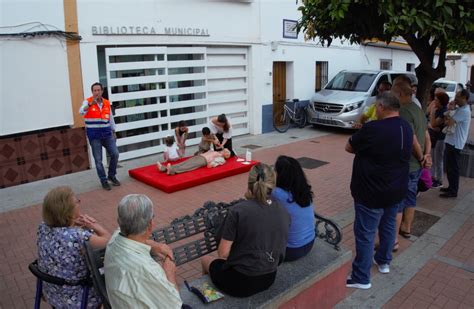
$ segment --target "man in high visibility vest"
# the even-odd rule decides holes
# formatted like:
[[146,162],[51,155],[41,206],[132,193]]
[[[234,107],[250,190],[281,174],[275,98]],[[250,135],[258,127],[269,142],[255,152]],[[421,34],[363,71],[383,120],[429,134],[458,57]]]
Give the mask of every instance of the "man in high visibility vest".
[[[114,119],[111,113],[111,107],[110,102],[106,99],[102,98],[103,90],[103,85],[97,82],[91,86],[92,96],[84,100],[79,112],[84,117],[87,135],[92,151],[98,176],[104,189],[110,191],[111,187],[108,182],[109,181],[115,186],[120,186],[120,183],[116,177],[116,171],[119,154],[116,144],[115,125]],[[106,175],[104,167],[102,163],[102,147],[104,147],[110,157],[110,161],[108,171],[108,175]]]

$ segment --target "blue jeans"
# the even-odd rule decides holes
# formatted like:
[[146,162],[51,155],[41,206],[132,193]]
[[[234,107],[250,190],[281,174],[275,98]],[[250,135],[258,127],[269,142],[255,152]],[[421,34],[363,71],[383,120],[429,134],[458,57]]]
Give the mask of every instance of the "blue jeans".
[[[116,174],[117,165],[119,156],[119,153],[116,144],[115,138],[112,136],[107,138],[95,139],[89,140],[91,147],[96,167],[97,173],[101,183],[107,182],[107,176],[114,177]],[[102,147],[104,147],[111,159],[110,160],[108,171],[108,175],[106,175],[104,167],[102,161]]]
[[445,145],[444,140],[438,140],[434,148],[432,148],[432,164],[431,171],[433,178],[441,182],[442,182],[443,178],[444,168],[444,153]]
[[420,178],[422,170],[421,168],[417,170],[409,173],[408,188],[408,189],[407,193],[405,197],[399,205],[398,210],[399,213],[403,212],[405,208],[411,208],[416,207],[417,200],[418,186],[418,182]]
[[[367,207],[362,204],[355,202],[355,212],[354,231],[356,247],[356,256],[352,265],[352,278],[356,283],[366,284],[370,283],[370,270],[373,262],[373,258],[380,264],[390,264],[392,257],[392,250],[394,245],[396,233],[396,217],[398,208],[398,204],[385,208],[372,209]],[[374,258],[373,254],[374,246],[374,241],[377,228],[379,233],[380,244]]]

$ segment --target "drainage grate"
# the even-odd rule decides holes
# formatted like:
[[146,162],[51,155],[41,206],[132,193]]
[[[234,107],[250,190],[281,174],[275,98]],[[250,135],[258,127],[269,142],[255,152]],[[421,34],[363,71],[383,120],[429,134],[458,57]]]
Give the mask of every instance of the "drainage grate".
[[322,161],[306,157],[300,157],[302,158],[297,158],[297,160],[301,165],[303,168],[310,169],[314,169],[324,165],[328,164],[329,162]]
[[298,139],[300,137],[292,136],[289,138],[294,139]]
[[251,150],[261,148],[262,146],[250,144],[249,145],[245,145],[240,147],[240,148],[249,149],[253,149]]
[[309,141],[312,143],[317,143],[317,144],[321,142],[314,140]]
[[411,229],[411,234],[415,236],[419,237],[425,233],[432,226],[441,218],[421,211],[415,210],[415,214]]

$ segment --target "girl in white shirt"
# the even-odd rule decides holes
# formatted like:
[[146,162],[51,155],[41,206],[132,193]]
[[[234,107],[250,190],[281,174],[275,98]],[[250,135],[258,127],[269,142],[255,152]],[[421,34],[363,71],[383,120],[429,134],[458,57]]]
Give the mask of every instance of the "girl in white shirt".
[[165,142],[166,146],[163,154],[165,162],[166,161],[175,161],[181,158],[182,156],[179,151],[179,149],[172,136],[169,136],[165,138]]

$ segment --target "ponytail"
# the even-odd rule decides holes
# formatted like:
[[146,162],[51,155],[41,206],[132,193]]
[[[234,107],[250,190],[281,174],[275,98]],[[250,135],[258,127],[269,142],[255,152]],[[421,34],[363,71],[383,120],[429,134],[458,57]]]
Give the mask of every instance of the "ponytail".
[[259,163],[253,167],[249,173],[248,184],[248,190],[245,196],[248,199],[254,199],[260,204],[264,205],[268,205],[269,196],[271,192],[275,185],[275,174],[272,168],[267,165],[262,163]]

